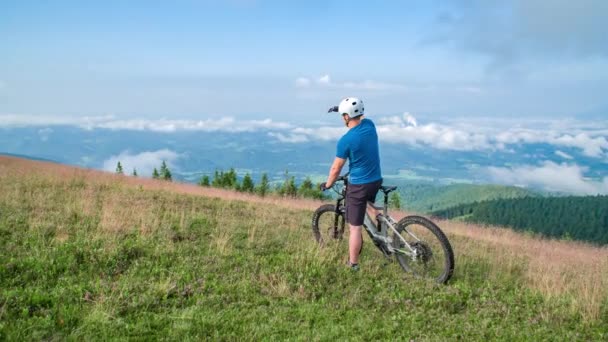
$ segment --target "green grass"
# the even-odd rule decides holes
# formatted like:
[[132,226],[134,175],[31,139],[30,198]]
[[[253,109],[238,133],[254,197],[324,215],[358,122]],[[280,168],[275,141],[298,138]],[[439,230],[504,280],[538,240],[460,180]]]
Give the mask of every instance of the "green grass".
[[458,247],[465,243],[464,238],[451,237],[456,253],[456,272],[453,280],[447,287],[405,277],[396,263],[383,266],[382,258],[369,241],[365,242],[360,273],[352,273],[343,266],[347,251],[346,243],[335,249],[318,249],[310,230],[311,211],[269,207],[265,205],[138,189],[119,184],[39,177],[4,176],[0,177],[0,290],[0,340],[106,340],[110,339],[229,340],[459,340],[604,340],[608,338],[608,307],[604,304],[600,320],[586,320],[581,313],[570,310],[567,302],[558,298],[548,299],[526,288],[522,276],[525,260],[515,268],[492,264]]

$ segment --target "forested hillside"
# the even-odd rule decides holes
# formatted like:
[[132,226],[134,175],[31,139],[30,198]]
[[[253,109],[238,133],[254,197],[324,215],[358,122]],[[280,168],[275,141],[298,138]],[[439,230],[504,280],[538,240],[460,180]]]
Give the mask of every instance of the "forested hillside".
[[469,222],[482,223],[511,227],[517,230],[523,230],[535,232],[549,237],[568,238],[587,241],[599,244],[608,244],[608,196],[569,196],[567,197],[529,197],[517,199],[502,199],[461,205],[446,209],[432,212],[434,216],[450,219],[455,218],[461,218]]
[[384,183],[399,185],[399,190],[403,200],[403,207],[407,210],[424,213],[446,209],[462,204],[471,203],[504,198],[513,198],[532,197],[539,196],[539,194],[523,188],[509,186],[495,185],[460,184],[440,185],[429,183],[411,183],[401,184],[392,180],[388,179]]

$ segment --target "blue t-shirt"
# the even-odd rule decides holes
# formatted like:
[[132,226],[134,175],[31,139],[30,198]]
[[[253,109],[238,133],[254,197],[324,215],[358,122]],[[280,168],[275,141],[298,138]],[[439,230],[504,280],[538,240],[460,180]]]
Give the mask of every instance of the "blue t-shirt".
[[350,183],[355,184],[365,184],[374,182],[382,179],[381,174],[379,153],[378,138],[375,126],[371,120],[367,119],[362,119],[360,124],[350,129],[338,142],[336,156],[340,158],[349,160],[350,170]]

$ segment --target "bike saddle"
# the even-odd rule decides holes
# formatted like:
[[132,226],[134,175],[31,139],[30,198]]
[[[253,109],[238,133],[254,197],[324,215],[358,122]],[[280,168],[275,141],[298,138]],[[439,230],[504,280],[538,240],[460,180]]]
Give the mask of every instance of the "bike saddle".
[[386,194],[387,194],[397,189],[397,186],[381,186],[380,189]]

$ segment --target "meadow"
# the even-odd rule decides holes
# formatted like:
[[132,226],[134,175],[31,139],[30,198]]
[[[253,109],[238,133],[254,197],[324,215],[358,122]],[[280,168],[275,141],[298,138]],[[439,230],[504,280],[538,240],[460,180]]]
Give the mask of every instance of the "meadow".
[[608,340],[608,249],[570,241],[549,240],[500,228],[439,220],[453,245],[457,264],[452,281],[445,286],[407,277],[396,263],[387,263],[369,241],[365,241],[360,272],[353,273],[345,267],[347,244],[321,249],[314,241],[310,228],[312,212],[321,202],[255,196],[223,190],[110,174],[47,163],[0,156],[0,340],[106,340],[110,339],[231,340]]

